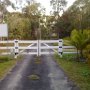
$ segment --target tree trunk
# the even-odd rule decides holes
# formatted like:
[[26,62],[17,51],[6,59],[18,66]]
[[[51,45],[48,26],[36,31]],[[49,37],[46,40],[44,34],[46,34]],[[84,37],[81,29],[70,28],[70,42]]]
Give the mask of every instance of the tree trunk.
[[77,48],[77,61],[79,61],[79,50]]
[[86,61],[83,54],[83,50],[81,48],[80,53],[80,61],[86,62],[84,61]]
[[85,57],[83,55],[83,50],[81,48],[80,53],[80,58],[81,58]]

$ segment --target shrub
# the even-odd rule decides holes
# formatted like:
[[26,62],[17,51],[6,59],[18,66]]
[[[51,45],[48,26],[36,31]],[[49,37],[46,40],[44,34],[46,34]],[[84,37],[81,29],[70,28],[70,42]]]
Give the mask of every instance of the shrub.
[[86,47],[90,42],[90,31],[88,30],[84,30],[83,33],[79,30],[80,31],[76,30],[73,30],[71,34],[71,44],[76,47],[77,51],[77,53],[79,52],[79,55],[77,54],[77,56],[79,56],[80,54],[80,59],[82,59],[83,61],[84,57],[83,52]]

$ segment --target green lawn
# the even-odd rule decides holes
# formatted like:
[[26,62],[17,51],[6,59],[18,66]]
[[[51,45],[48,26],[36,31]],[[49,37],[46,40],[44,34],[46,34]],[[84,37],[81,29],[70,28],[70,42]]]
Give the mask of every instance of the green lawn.
[[2,79],[7,73],[10,69],[11,68],[12,68],[14,64],[15,66],[16,61],[14,60],[10,61],[8,61],[6,62],[0,63],[0,79]]
[[0,55],[0,79],[2,79],[9,71],[16,63],[19,59],[17,60],[7,56],[6,56],[1,57]]
[[61,58],[57,55],[55,55],[56,60],[57,62],[60,66],[61,67],[62,67],[67,74],[70,79],[75,82],[76,85],[82,89],[80,90],[90,90],[90,66],[89,68],[88,64],[81,62],[77,62],[74,60],[72,59],[76,56],[74,55],[64,55],[63,58]]

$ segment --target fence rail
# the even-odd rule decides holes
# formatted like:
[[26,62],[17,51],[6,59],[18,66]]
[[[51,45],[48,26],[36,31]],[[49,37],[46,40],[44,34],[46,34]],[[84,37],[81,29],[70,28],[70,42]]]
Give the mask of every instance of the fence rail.
[[[76,48],[73,46],[63,46],[63,40],[62,39],[58,40],[38,40],[40,41],[36,40],[12,40],[4,41],[0,41],[0,44],[3,44],[1,45],[9,43],[7,44],[10,45],[10,43],[13,43],[15,45],[13,46],[0,46],[0,50],[8,50],[12,51],[13,49],[14,53],[17,53],[22,54],[20,53],[24,54],[28,54],[25,52],[23,51],[25,50],[29,50],[27,49],[32,50],[36,50],[36,52],[31,52],[27,53],[32,55],[33,54],[37,55],[40,54],[41,55],[46,54],[50,54],[48,53],[54,54],[56,52],[61,54],[62,53],[67,54],[71,53],[69,54],[73,53],[72,54],[78,53],[76,52]],[[22,44],[29,44],[29,46],[23,46],[25,45],[21,46],[19,45]],[[12,53],[13,52],[8,52],[7,55],[8,54]],[[48,52],[45,50],[51,50],[53,51],[48,51]],[[4,51],[3,55],[4,54],[6,54],[6,51],[5,53]],[[56,44],[54,46],[54,43],[58,43]],[[72,50],[74,51],[70,51],[70,49]],[[41,51],[44,50],[46,51]],[[51,45],[52,43],[52,47]]]

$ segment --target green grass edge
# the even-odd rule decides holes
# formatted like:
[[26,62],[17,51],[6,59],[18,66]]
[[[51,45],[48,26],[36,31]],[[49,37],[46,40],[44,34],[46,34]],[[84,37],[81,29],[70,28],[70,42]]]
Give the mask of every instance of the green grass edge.
[[[11,58],[13,59],[9,58],[7,61],[1,62],[0,63],[0,80],[1,80],[8,74],[11,69],[12,71],[12,69],[17,63],[17,62],[21,60],[21,56],[20,55],[17,59]],[[5,57],[6,59],[6,56]]]
[[73,55],[64,55],[63,58],[60,58],[60,56],[56,54],[55,55],[55,59],[56,61],[63,70],[65,71],[71,81],[72,80],[80,89],[81,90],[90,90],[90,68],[87,63],[79,62],[75,62],[77,61],[73,60],[73,57],[72,59]]

